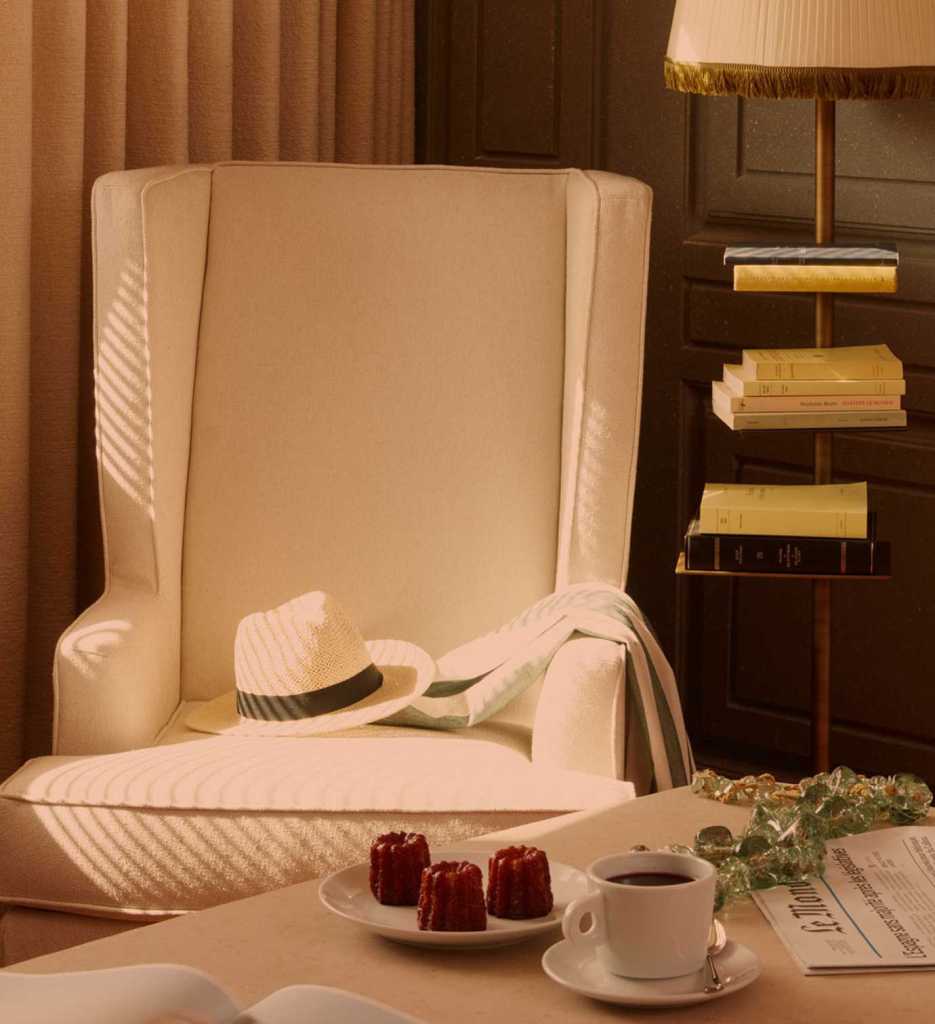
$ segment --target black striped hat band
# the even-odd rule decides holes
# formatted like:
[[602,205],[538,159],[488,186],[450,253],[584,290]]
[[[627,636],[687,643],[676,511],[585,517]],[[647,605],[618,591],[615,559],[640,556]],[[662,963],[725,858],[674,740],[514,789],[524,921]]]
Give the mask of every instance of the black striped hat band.
[[317,690],[298,694],[273,696],[252,693],[237,689],[237,711],[242,717],[266,721],[294,721],[329,713],[357,703],[378,690],[383,684],[383,674],[371,663],[356,675],[327,687]]

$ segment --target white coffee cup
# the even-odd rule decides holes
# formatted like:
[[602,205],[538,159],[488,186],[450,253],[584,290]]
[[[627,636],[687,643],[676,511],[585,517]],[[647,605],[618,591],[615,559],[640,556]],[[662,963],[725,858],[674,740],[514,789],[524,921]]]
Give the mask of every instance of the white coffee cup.
[[[715,898],[715,869],[709,862],[690,855],[666,852],[634,852],[606,856],[592,863],[586,871],[592,893],[572,902],[565,911],[562,928],[565,938],[574,944],[592,947],[601,965],[611,973],[627,977],[648,979],[676,977],[696,971],[702,967],[706,956]],[[692,880],[675,884],[639,885],[609,881],[613,877],[637,874],[665,874],[686,877]],[[593,923],[582,932],[582,920],[589,914]]]

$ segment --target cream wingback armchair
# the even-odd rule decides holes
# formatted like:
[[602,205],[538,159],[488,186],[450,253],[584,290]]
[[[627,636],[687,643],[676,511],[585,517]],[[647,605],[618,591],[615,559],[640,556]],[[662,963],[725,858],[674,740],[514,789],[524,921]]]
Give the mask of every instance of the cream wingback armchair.
[[[315,876],[364,856],[372,834],[396,827],[425,831],[435,844],[628,797],[647,780],[638,742],[627,744],[619,648],[598,639],[573,639],[536,687],[489,723],[456,734],[373,725],[342,736],[258,740],[193,733],[184,724],[186,710],[232,687],[234,631],[240,618],[315,588],[336,594],[368,638],[400,637],[436,655],[502,623],[558,586],[583,581],[625,582],[636,465],[651,194],[644,184],[610,174],[568,171],[236,163],[115,173],[98,180],[93,197],[97,446],[107,569],[106,593],[63,635],[56,653],[54,755],[29,762],[0,789],[0,896],[6,961]],[[536,718],[550,692],[571,687],[582,694],[582,714],[570,716],[561,738],[537,743]]]

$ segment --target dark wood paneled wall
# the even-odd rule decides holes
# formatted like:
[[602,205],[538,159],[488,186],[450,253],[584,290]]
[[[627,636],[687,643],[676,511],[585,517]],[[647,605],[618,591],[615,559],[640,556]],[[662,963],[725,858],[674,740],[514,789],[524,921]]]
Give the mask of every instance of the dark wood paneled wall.
[[[744,101],[728,98],[688,98],[665,91],[661,73],[673,0],[424,0],[420,8],[421,159],[444,163],[599,167],[647,180],[655,192],[643,421],[630,591],[653,620],[678,671],[696,750],[706,760],[731,766],[803,769],[808,766],[811,591],[805,583],[676,580],[672,571],[681,536],[706,480],[801,482],[810,479],[811,436],[805,433],[732,434],[710,413],[709,382],[747,346],[810,344],[813,312],[810,297],[735,295],[720,261],[726,240],[807,240],[812,227],[813,107],[808,102]],[[869,480],[882,534],[894,542],[894,580],[886,584],[834,584],[833,758],[866,771],[915,770],[935,781],[935,102],[838,104],[838,220],[841,239],[896,239],[903,255],[898,297],[843,297],[838,303],[836,343],[889,343],[907,365],[909,431],[835,435],[836,478]]]
[[595,125],[598,63],[593,60],[599,26],[597,0],[422,0],[417,6],[421,47],[419,58],[421,84],[420,138],[424,143],[419,157],[425,162],[503,166],[584,166],[594,163],[593,145],[599,133]]

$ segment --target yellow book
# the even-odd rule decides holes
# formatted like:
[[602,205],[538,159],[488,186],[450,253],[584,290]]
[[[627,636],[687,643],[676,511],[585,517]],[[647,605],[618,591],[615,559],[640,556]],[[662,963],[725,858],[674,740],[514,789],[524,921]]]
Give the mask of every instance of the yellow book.
[[886,379],[897,380],[903,377],[903,364],[886,345],[827,348],[753,349],[743,351],[743,367],[745,378],[753,380],[808,380],[863,379],[867,380]]
[[700,532],[708,534],[732,534],[852,538],[861,539],[868,536],[868,500],[866,483],[839,485],[781,485],[719,484],[706,484],[700,506]]
[[891,266],[753,265],[734,265],[733,284],[736,291],[788,292],[896,293],[898,284],[897,267]]
[[900,396],[906,394],[906,383],[904,379],[882,380],[858,379],[761,381],[749,375],[742,365],[725,365],[723,369],[723,381],[732,395],[752,397],[801,396]]

